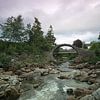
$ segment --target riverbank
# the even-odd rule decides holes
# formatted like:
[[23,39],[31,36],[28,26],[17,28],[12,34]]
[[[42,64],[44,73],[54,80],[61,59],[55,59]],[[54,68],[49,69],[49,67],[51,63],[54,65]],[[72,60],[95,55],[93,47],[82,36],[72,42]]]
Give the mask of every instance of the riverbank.
[[[90,65],[87,63],[80,64],[73,66],[72,67],[69,63],[65,63],[63,64],[58,66],[46,64],[38,64],[28,65],[24,67],[19,70],[10,70],[6,72],[1,68],[0,71],[0,100],[40,100],[88,100],[88,98],[89,97],[94,98],[96,95],[97,99],[96,100],[100,100],[100,90],[99,92],[100,84],[100,62],[99,62],[95,65]],[[94,100],[96,99],[89,99],[90,100]],[[96,91],[98,92],[95,92]]]

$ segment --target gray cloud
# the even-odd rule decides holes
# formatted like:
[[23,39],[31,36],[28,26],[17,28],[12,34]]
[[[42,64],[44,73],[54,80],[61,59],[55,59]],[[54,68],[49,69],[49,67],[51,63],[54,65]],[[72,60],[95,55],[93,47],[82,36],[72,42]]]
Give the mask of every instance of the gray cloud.
[[91,41],[96,38],[100,29],[100,0],[0,0],[0,17],[4,19],[5,18],[13,15],[14,16],[18,16],[16,15],[22,14],[24,18],[25,23],[32,23],[34,19],[34,17],[38,17],[42,24],[42,26],[45,32],[51,23],[54,27],[55,36],[58,38],[57,42],[61,42],[59,41],[59,37],[63,38],[63,40],[68,37],[70,42],[75,38],[73,35],[74,33],[77,38],[83,38],[84,41]]

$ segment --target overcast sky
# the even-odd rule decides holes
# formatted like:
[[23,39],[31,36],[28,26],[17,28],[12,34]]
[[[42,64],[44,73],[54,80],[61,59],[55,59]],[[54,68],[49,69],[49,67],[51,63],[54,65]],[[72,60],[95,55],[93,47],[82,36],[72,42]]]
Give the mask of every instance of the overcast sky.
[[46,32],[50,24],[51,25],[53,26],[55,35],[57,39],[56,42],[60,44],[63,43],[71,43],[76,39],[80,39],[83,41],[87,42],[95,40],[98,38],[98,34],[100,30],[100,0],[0,0],[0,22],[6,18],[12,16],[16,16],[20,14],[24,17],[25,24],[26,23],[32,23],[34,19],[34,17],[37,17],[40,21],[42,24],[43,30]]

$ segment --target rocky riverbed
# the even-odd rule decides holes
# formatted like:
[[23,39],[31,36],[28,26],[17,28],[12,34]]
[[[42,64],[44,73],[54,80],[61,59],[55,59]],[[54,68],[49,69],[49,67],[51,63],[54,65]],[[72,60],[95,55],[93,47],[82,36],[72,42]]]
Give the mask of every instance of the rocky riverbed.
[[1,68],[0,71],[0,100],[100,100],[100,62],[99,62],[95,65],[91,65],[87,63],[80,64],[71,66],[68,62],[58,66],[52,65],[43,64],[43,65],[36,64],[32,65],[28,65],[24,67],[19,70],[10,70],[6,72]]

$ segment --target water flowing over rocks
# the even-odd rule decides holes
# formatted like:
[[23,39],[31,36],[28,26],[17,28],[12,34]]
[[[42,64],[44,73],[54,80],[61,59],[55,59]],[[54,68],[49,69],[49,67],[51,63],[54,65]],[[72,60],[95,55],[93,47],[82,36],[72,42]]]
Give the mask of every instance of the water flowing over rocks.
[[97,97],[97,99],[98,100],[99,100],[98,98],[100,97],[99,93],[100,93],[99,89],[100,87],[100,74],[99,63],[98,61],[96,65],[91,65],[87,63],[85,63],[79,64],[75,66],[71,66],[68,62],[66,63],[62,63],[64,64],[56,66],[50,65],[40,65],[34,64],[32,65],[28,65],[20,69],[12,71],[10,70],[6,72],[1,69],[0,70],[0,100],[96,100],[96,99],[92,99],[93,96],[93,98]]
[[[37,67],[32,71],[32,70],[26,74],[26,72],[19,77],[25,76],[22,78],[26,77],[26,80],[35,80],[37,81],[35,85],[35,81],[33,82],[34,84],[32,90],[30,87],[30,90],[27,84],[27,91],[28,89],[31,91],[28,91],[27,95],[23,94],[23,96],[20,96],[19,100],[53,100],[81,100],[81,98],[87,98],[86,97],[88,94],[89,96],[91,99],[88,100],[93,100],[92,99],[90,96],[91,95],[100,87],[99,76],[99,68],[98,70],[94,67],[96,66],[97,68],[98,64],[98,63],[95,65],[91,65],[87,63],[77,64],[79,65],[73,66],[69,66],[69,64],[68,62],[61,65],[52,67],[49,66],[49,68]],[[29,78],[30,76],[34,78]],[[42,82],[38,82],[42,80]],[[86,99],[87,100],[89,99]]]
[[[39,82],[37,82],[36,87],[32,86],[33,87],[32,89],[28,87],[28,86],[27,84],[27,89],[29,93],[26,94],[29,94],[30,92],[31,96],[30,95],[26,95],[24,94],[20,96],[19,100],[41,100],[39,99],[44,100],[66,100],[66,99],[68,96],[66,91],[68,90],[66,89],[70,89],[70,88],[74,90],[74,89],[79,87],[83,88],[85,87],[89,87],[88,84],[81,82],[83,83],[79,82],[78,82],[74,80],[75,76],[79,76],[80,75],[80,71],[76,71],[72,69],[67,68],[68,64],[69,63],[66,63],[62,66],[58,66],[50,67],[50,66],[46,68],[37,68],[37,66],[31,74],[30,72],[30,76],[29,73],[23,77],[22,77],[23,75],[24,74],[20,75],[20,77],[24,78],[24,77],[28,77],[29,78],[26,80],[30,81],[28,79],[30,79],[29,77],[34,77],[30,80],[33,80],[33,85],[36,79],[36,81],[38,81],[42,80],[42,81],[39,85]],[[31,93],[33,93],[33,97],[32,95]],[[67,77],[64,77],[65,76]],[[25,86],[25,83],[24,84]]]

